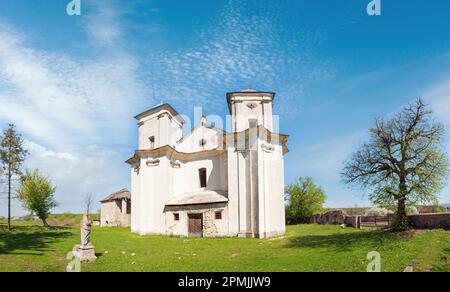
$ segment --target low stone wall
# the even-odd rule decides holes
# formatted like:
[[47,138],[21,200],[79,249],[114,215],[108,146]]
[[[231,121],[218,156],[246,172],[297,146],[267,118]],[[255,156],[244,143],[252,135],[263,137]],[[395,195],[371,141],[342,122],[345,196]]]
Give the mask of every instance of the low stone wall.
[[449,229],[450,227],[450,213],[434,213],[432,214],[426,214],[412,215],[408,216],[411,226],[416,229],[433,229],[442,228]]
[[361,216],[347,216],[345,219],[345,224],[349,226],[351,226],[355,228],[360,228],[361,226]]
[[[346,216],[341,210],[333,210],[322,214],[317,214],[311,217],[310,223],[315,224],[327,225],[338,224],[345,224],[357,228],[361,228],[361,224],[365,226],[369,222],[373,222],[386,223],[386,227],[395,220],[395,215],[390,215],[381,217],[367,216]],[[439,228],[450,229],[450,213],[436,213],[432,214],[427,214],[409,215],[408,217],[412,228],[417,229],[437,229]],[[374,227],[377,226],[375,223]]]
[[332,225],[333,224],[345,224],[346,216],[342,210],[331,210],[325,213],[313,215],[310,220],[310,223],[317,224],[327,225],[328,224]]

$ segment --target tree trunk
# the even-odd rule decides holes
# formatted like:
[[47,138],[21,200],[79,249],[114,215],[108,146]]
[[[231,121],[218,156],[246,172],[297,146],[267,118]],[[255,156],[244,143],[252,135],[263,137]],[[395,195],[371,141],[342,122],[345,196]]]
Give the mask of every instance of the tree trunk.
[[11,175],[11,169],[9,166],[8,173],[8,211],[7,228],[9,232],[11,229]]
[[44,226],[47,227],[49,226],[46,218],[41,218],[42,221]]
[[401,175],[400,178],[399,191],[399,195],[397,209],[397,214],[395,222],[393,223],[393,227],[396,231],[397,230],[401,231],[409,229],[409,223],[408,218],[406,212],[406,200],[407,192],[406,179],[406,175]]
[[406,212],[406,207],[405,198],[403,197],[398,200],[397,213],[396,219],[394,225],[394,229],[396,229],[402,231],[408,229],[409,225],[409,221]]

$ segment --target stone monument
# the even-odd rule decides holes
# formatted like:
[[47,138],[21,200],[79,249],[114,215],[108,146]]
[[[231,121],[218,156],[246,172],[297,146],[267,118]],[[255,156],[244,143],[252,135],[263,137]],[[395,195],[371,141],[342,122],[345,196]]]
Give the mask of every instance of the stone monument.
[[80,260],[82,262],[89,261],[93,261],[97,259],[95,255],[95,251],[94,247],[90,241],[91,227],[92,225],[90,221],[87,213],[84,213],[83,217],[81,221],[81,244],[75,246],[73,252]]

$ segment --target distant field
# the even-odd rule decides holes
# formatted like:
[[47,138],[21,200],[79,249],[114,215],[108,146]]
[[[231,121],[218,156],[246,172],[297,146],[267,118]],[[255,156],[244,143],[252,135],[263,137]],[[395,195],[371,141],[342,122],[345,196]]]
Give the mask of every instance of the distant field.
[[[401,271],[414,260],[420,261],[419,270],[450,271],[450,231],[439,230],[410,232],[401,234],[382,233],[374,230],[358,230],[351,228],[342,229],[337,226],[297,225],[288,227],[287,235],[283,238],[265,240],[229,238],[218,238],[212,239],[153,236],[140,237],[123,228],[93,228],[92,239],[99,257],[96,262],[82,265],[82,271],[365,271],[367,263],[366,256],[369,251],[378,251],[382,256],[382,271]],[[0,271],[64,271],[67,264],[66,255],[79,240],[79,229],[70,227],[45,228],[36,223],[22,222],[14,222],[16,228],[10,233],[4,232],[4,226],[0,225]]]

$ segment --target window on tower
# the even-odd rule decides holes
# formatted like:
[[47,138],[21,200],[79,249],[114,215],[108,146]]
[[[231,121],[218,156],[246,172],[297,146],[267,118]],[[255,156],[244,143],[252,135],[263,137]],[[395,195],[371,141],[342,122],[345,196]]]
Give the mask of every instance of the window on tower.
[[206,168],[201,168],[200,170],[199,168],[199,173],[200,187],[202,188],[206,188],[207,186],[207,179]]
[[252,128],[257,127],[258,123],[258,120],[256,119],[249,119],[249,128]]
[[153,149],[155,148],[155,138],[156,137],[152,136],[149,138],[150,144],[150,148]]

